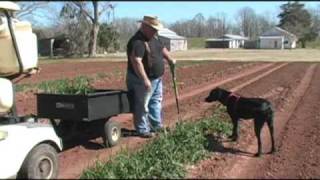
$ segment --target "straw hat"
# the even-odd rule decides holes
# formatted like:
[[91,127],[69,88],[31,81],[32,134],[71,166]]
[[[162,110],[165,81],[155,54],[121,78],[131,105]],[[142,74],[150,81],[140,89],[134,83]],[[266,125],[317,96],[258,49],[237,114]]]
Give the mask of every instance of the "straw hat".
[[146,15],[142,18],[144,19],[142,20],[137,21],[145,24],[148,25],[157,30],[163,29],[163,26],[158,19],[158,17],[156,16],[152,16]]

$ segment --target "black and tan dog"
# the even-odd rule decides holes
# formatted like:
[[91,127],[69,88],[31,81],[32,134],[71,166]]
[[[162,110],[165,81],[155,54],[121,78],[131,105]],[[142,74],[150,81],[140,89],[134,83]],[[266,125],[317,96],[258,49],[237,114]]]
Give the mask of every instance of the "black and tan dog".
[[267,123],[270,133],[271,137],[272,147],[270,153],[275,152],[274,137],[273,135],[274,131],[273,125],[274,113],[272,106],[270,102],[264,99],[260,98],[251,98],[241,97],[233,93],[220,88],[216,88],[211,91],[209,95],[205,100],[207,102],[219,101],[220,102],[227,107],[227,111],[230,116],[232,120],[233,126],[233,131],[230,137],[233,141],[237,141],[238,137],[238,123],[239,119],[254,119],[254,124],[255,134],[257,138],[258,144],[258,151],[254,156],[261,156],[261,139],[260,135],[262,127],[263,127],[264,123]]

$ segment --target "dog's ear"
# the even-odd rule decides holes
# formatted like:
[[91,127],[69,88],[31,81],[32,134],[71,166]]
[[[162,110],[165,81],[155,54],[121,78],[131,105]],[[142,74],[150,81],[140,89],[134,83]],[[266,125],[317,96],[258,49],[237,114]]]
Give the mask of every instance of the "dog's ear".
[[222,91],[223,92],[221,88],[220,88],[216,91],[216,95],[217,99],[220,99],[222,95]]
[[221,91],[219,89],[215,88],[211,90],[209,96],[206,98],[208,102],[217,101],[215,100],[219,99],[220,93]]

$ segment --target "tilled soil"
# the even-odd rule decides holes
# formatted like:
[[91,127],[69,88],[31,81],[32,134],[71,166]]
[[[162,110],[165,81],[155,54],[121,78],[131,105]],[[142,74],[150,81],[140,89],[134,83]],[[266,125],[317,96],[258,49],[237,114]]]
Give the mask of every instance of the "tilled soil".
[[[316,137],[320,137],[320,133],[314,129],[319,129],[318,123],[319,117],[316,109],[317,105],[315,101],[319,95],[315,89],[317,85],[316,77],[319,72],[319,66],[314,73],[315,66],[309,66],[312,64],[305,64],[297,63],[295,64],[290,64],[284,69],[282,69],[238,91],[238,93],[247,96],[258,96],[267,98],[273,103],[276,111],[275,120],[275,130],[277,151],[274,155],[266,154],[270,149],[270,137],[266,127],[263,130],[263,156],[259,158],[252,157],[257,149],[257,144],[253,128],[253,123],[249,121],[244,121],[240,123],[240,137],[237,143],[221,142],[215,150],[213,150],[211,158],[203,161],[190,168],[188,177],[193,178],[272,178],[319,178],[319,155],[314,152],[320,147]],[[310,108],[304,107],[305,103],[309,104]],[[304,117],[309,116],[308,122]],[[309,91],[313,88],[313,93]],[[310,96],[308,99],[306,95]]]
[[[265,154],[270,148],[269,135],[265,127],[263,133],[263,155],[260,159],[252,157],[256,150],[256,141],[251,120],[240,122],[240,136],[238,143],[222,142],[212,148],[212,155],[210,159],[204,160],[193,166],[188,167],[189,171],[188,178],[283,178],[287,177],[298,178],[319,178],[320,171],[319,164],[320,156],[318,156],[320,131],[319,122],[320,115],[316,108],[319,104],[319,80],[315,77],[319,76],[320,70],[318,66],[313,67],[311,63],[247,63],[215,62],[207,63],[195,64],[178,68],[177,73],[179,85],[181,112],[180,116],[183,120],[200,118],[211,114],[217,104],[208,104],[203,102],[204,98],[212,88],[219,86],[235,91],[244,96],[258,96],[266,98],[272,102],[276,111],[275,123],[277,152],[273,155]],[[130,136],[122,138],[118,146],[110,148],[102,148],[100,138],[87,142],[83,142],[72,148],[65,150],[59,154],[60,170],[59,178],[78,178],[84,169],[94,164],[97,159],[106,160],[122,148],[137,149],[150,140]],[[70,77],[74,77],[78,75],[93,75],[100,72],[114,71],[125,72],[126,64],[122,63],[90,62],[86,63],[73,63],[43,65],[41,73],[28,80],[19,81],[20,83],[35,82]],[[170,75],[167,71],[164,77],[165,85],[164,120],[166,125],[174,125],[178,118],[175,107]],[[22,114],[36,113],[36,108],[34,92],[27,92],[17,94],[18,113]],[[110,75],[95,82],[95,86],[101,88],[125,88],[125,74],[119,72],[117,76]],[[122,114],[112,119],[121,122],[123,127],[133,130],[131,114]]]

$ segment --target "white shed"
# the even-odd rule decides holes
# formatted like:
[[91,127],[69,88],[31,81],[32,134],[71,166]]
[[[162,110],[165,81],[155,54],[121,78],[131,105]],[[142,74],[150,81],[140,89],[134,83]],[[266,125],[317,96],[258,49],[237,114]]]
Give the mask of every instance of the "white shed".
[[178,35],[174,32],[166,28],[163,29],[158,31],[158,36],[160,40],[166,47],[169,51],[176,51],[183,50],[187,50],[187,38]]
[[232,42],[233,44],[233,48],[240,48],[244,46],[244,42],[249,40],[248,39],[248,38],[243,36],[231,34],[226,34],[222,36],[221,35],[220,39],[230,39],[234,42]]
[[284,49],[284,37],[282,36],[261,36],[259,37],[260,43],[260,48],[263,49]]
[[240,48],[244,46],[244,42],[248,40],[248,38],[238,35],[226,34],[218,38],[206,39],[206,48]]
[[275,27],[267,31],[260,36],[259,39],[259,45],[261,49],[285,49],[283,48],[289,49],[296,48],[296,45],[297,37],[293,34],[289,32],[278,27]]

